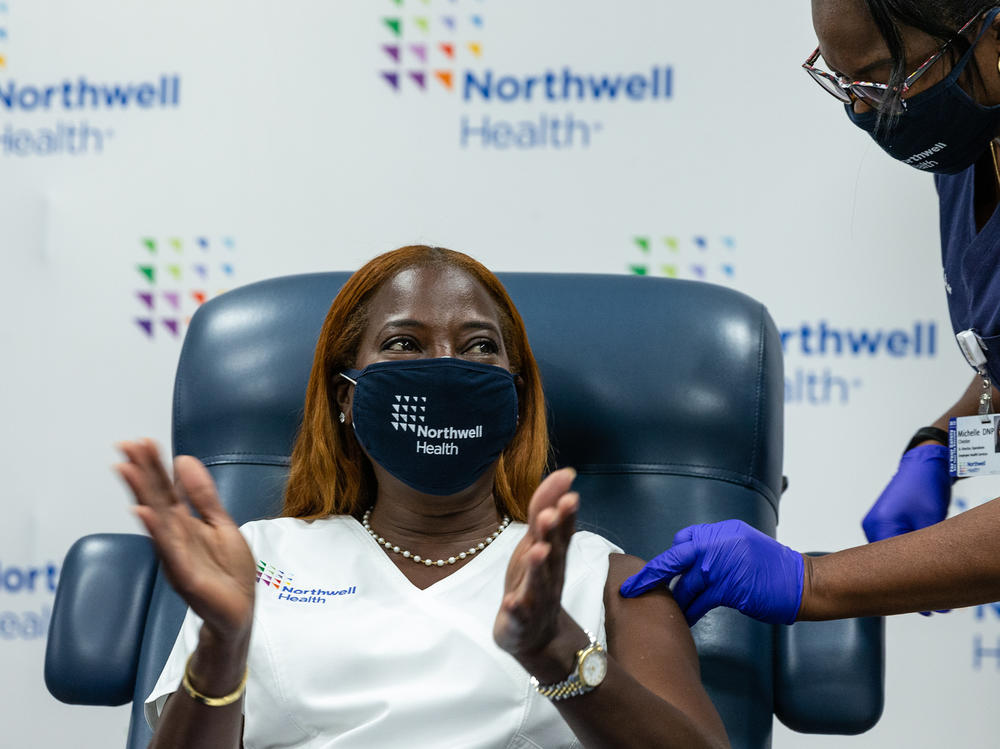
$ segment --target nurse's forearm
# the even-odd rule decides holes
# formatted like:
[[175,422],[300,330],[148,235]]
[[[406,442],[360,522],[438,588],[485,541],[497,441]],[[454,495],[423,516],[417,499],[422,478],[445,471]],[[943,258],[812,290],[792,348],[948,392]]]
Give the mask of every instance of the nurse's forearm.
[[[967,389],[955,403],[931,425],[948,432],[950,419],[956,417],[976,415],[978,412],[980,395],[982,391],[982,378],[976,374]],[[994,408],[1000,407],[1000,392],[993,386],[992,393]]]
[[874,543],[819,557],[806,557],[802,602],[798,620],[817,620],[957,608],[1000,600],[1000,498],[932,526]]

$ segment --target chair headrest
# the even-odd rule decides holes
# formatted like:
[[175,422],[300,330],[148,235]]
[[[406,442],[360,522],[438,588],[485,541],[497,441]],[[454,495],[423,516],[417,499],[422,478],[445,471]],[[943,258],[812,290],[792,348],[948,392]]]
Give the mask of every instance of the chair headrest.
[[[699,476],[740,484],[763,494],[776,509],[780,493],[783,381],[780,337],[763,305],[733,290],[698,282],[611,275],[512,273],[498,274],[524,318],[532,348],[541,368],[549,408],[550,428],[559,465],[572,465],[582,473],[660,473]],[[237,289],[205,303],[192,320],[179,362],[174,397],[174,450],[213,463],[286,463],[298,428],[316,340],[330,303],[350,274],[333,272],[275,278]]]

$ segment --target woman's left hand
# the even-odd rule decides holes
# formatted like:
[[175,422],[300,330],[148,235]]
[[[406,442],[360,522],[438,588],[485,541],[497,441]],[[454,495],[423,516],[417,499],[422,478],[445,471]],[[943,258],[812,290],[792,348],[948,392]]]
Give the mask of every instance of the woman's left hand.
[[558,628],[567,549],[575,529],[576,514],[579,506],[579,495],[568,490],[576,475],[573,469],[565,468],[554,472],[544,479],[535,492],[529,505],[528,530],[514,551],[506,572],[505,591],[494,626],[494,639],[500,647],[515,657],[541,652],[556,635]]

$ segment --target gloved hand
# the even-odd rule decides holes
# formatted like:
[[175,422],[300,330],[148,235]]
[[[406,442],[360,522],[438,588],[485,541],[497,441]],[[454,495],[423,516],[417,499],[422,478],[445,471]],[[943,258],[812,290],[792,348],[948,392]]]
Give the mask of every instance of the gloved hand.
[[652,560],[641,571],[621,584],[620,593],[627,597],[635,597],[657,586],[669,583],[674,576],[682,575],[673,590],[673,595],[691,626],[708,611],[720,605],[734,608],[751,617],[765,622],[790,624],[795,621],[800,607],[803,587],[804,561],[802,555],[739,520],[727,520],[718,523],[689,526],[675,535],[672,547]]
[[938,444],[925,444],[910,449],[903,455],[896,473],[862,521],[862,527],[869,542],[874,542],[929,526],[942,521],[946,516],[951,496],[952,479],[949,474],[949,448]]

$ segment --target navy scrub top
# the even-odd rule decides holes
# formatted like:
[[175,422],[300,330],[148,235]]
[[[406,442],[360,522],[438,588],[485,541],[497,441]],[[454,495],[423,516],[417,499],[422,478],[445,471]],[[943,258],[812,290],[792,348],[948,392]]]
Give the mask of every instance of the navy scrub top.
[[994,212],[982,229],[977,234],[974,207],[974,165],[955,175],[935,175],[935,183],[939,194],[942,258],[949,311],[955,333],[971,328],[981,337],[986,348],[989,374],[994,383],[1000,382],[1000,209]]

